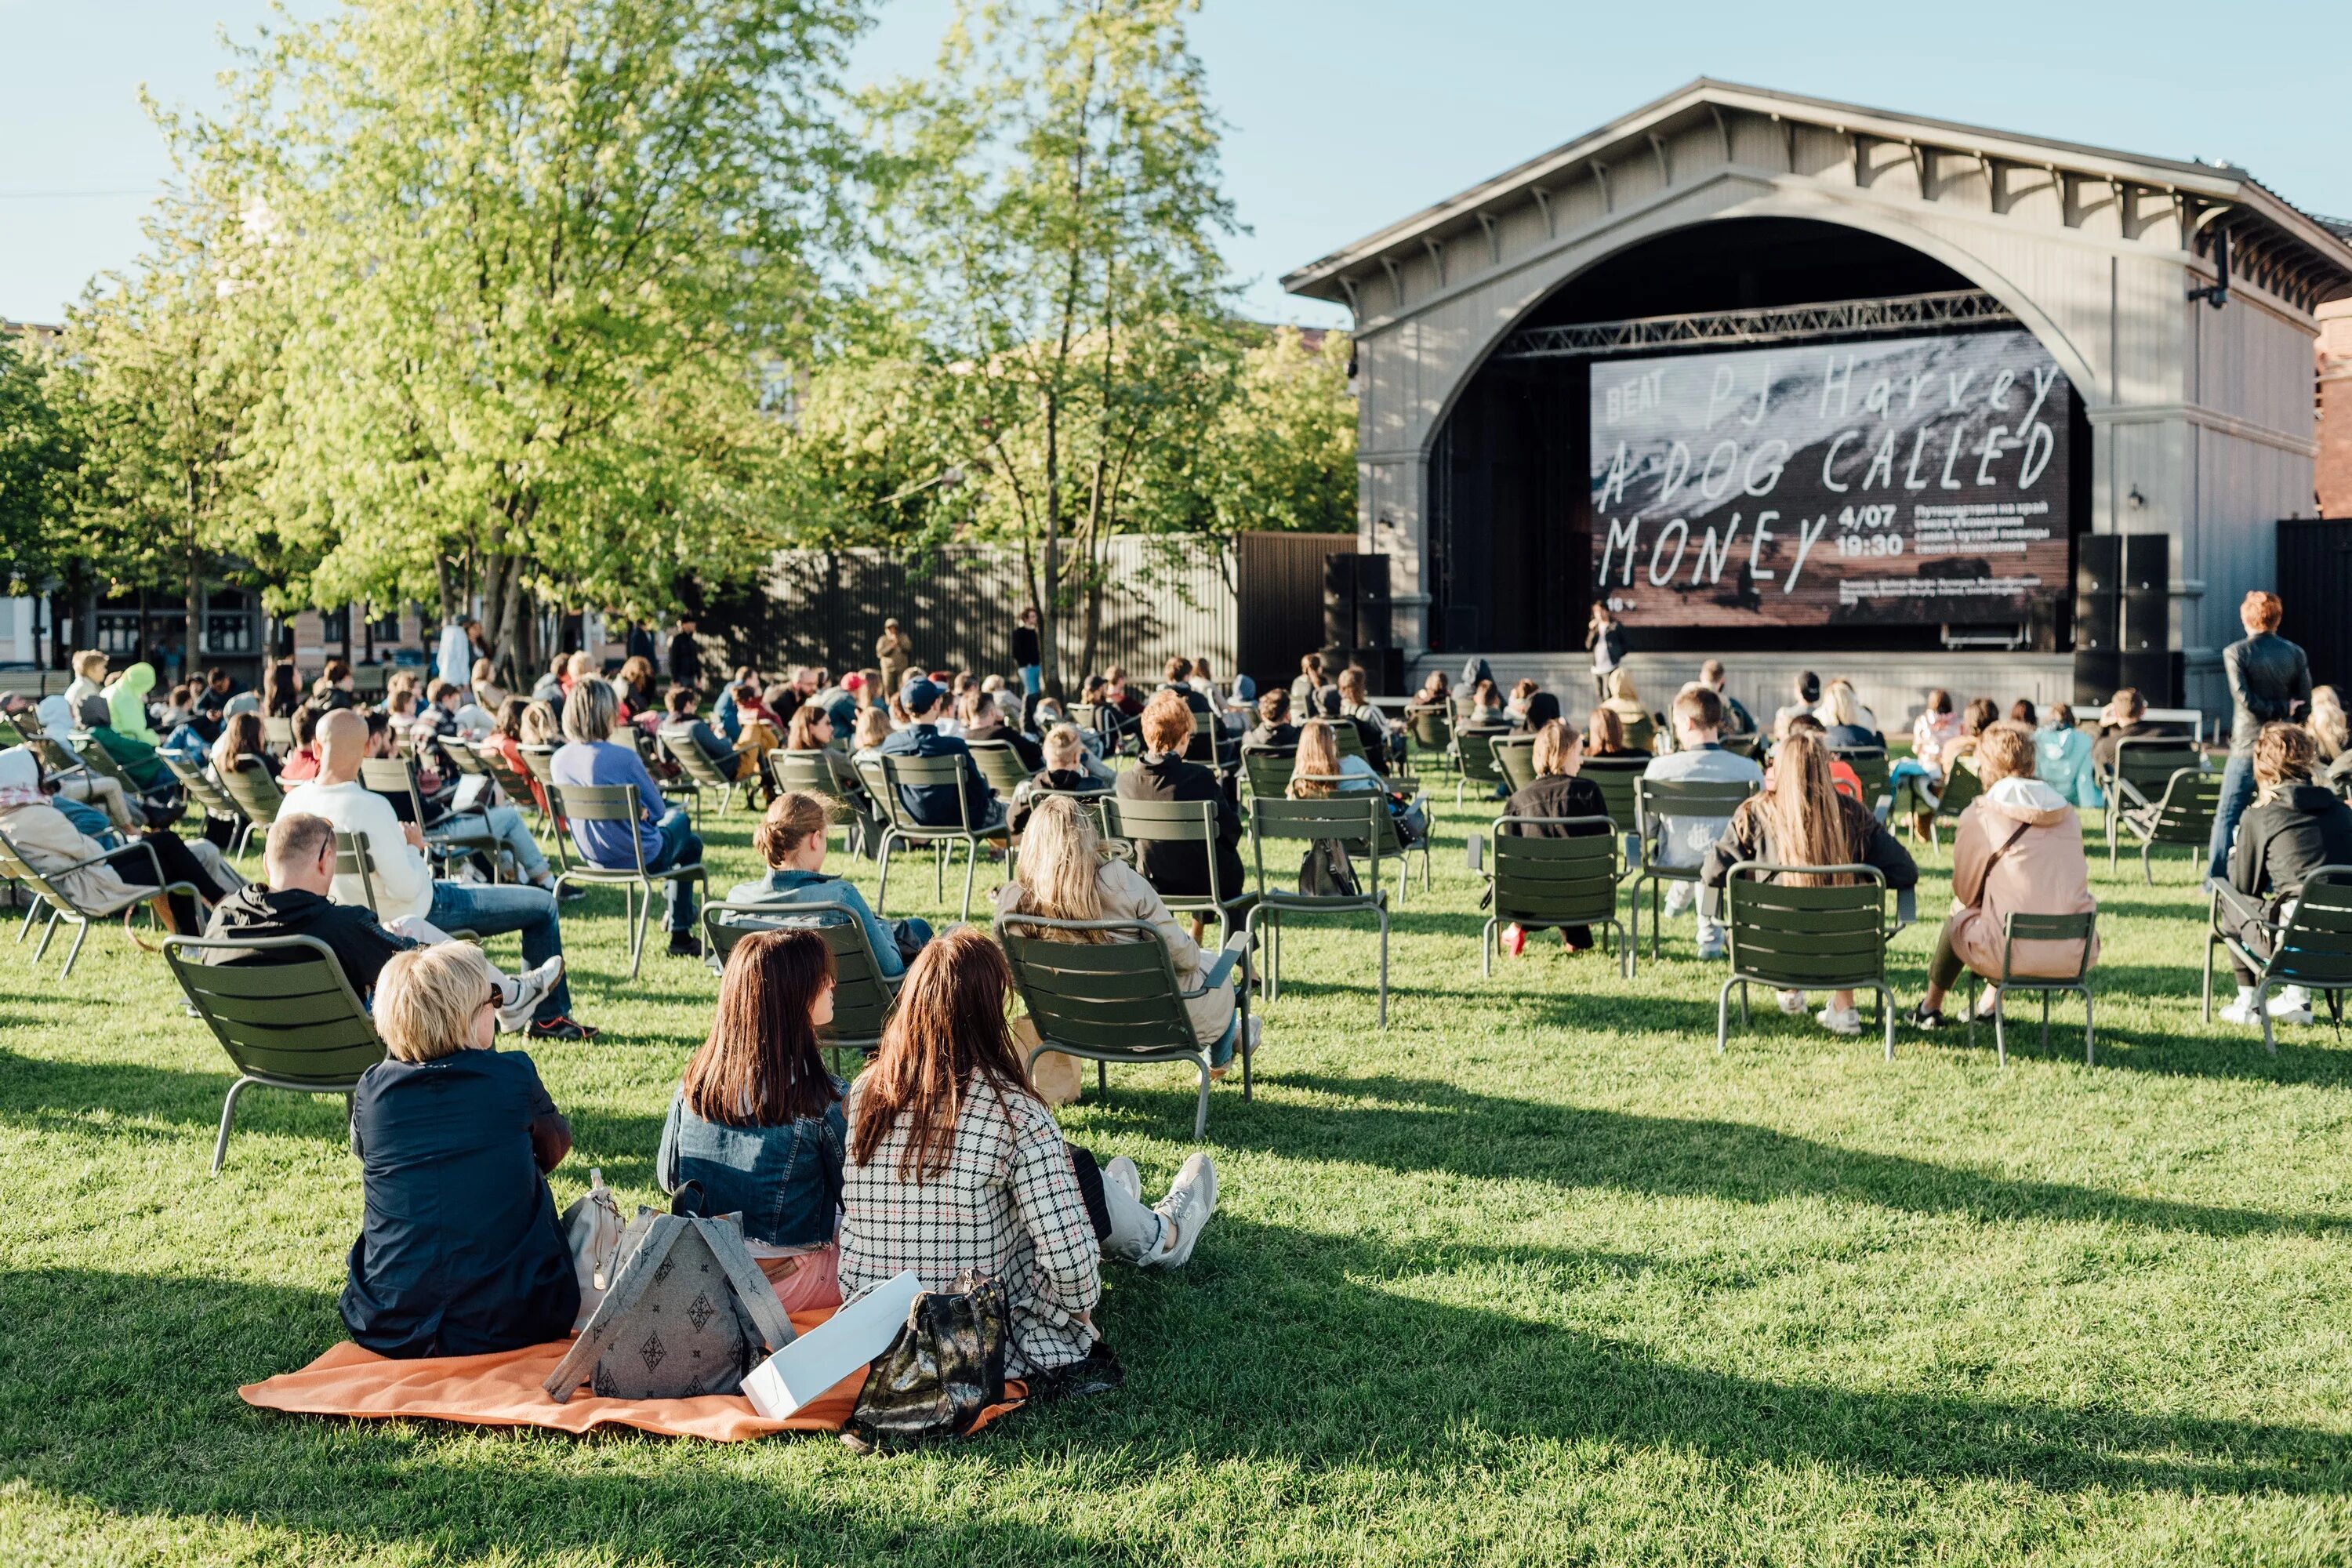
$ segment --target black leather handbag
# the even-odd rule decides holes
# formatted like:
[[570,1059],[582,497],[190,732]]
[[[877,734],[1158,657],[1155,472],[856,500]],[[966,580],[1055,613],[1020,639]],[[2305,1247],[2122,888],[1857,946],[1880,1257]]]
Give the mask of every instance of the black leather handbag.
[[905,1323],[887,1349],[871,1363],[844,1436],[859,1448],[902,1447],[963,1435],[983,1410],[1004,1400],[1006,1348],[1010,1331],[1009,1306],[1003,1282],[965,1270],[947,1291],[926,1291],[916,1297]]

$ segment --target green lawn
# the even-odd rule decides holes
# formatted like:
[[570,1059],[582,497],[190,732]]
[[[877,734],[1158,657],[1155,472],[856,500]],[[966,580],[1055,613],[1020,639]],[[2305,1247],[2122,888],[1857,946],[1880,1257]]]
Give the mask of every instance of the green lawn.
[[[2007,1072],[1954,1037],[1837,1040],[1767,1007],[1722,1057],[1713,1047],[1715,977],[1693,961],[1687,921],[1637,983],[1540,943],[1483,983],[1463,837],[1476,813],[1442,811],[1437,889],[1398,914],[1391,1029],[1373,1029],[1369,931],[1294,934],[1252,1104],[1221,1084],[1210,1115],[1222,1206],[1190,1268],[1171,1276],[1114,1272],[1100,1320],[1130,1373],[1120,1394],[1024,1412],[971,1443],[906,1458],[860,1458],[822,1436],[739,1446],[293,1418],[247,1410],[235,1386],[304,1363],[341,1338],[333,1303],[361,1205],[337,1101],[252,1091],[221,1178],[205,1174],[226,1063],[202,1026],[183,1016],[161,960],[100,931],[68,997],[0,943],[0,1558],[11,1563],[2343,1563],[2352,1533],[2352,1194],[2346,1179],[2352,1053],[2326,1026],[2286,1032],[2275,1061],[2245,1032],[2198,1022],[2199,906],[2177,851],[2154,889],[2101,872],[2100,1062],[2085,1069],[2075,1008],[2044,1050],[2021,1027]],[[567,1203],[597,1164],[624,1194],[650,1201],[658,1120],[716,989],[698,967],[649,953],[643,983],[627,984],[616,895],[566,920],[579,1012],[609,1029],[604,1042],[534,1053],[579,1142],[554,1186]],[[1111,1100],[1065,1112],[1070,1136],[1164,1183],[1187,1150],[1192,1089],[1178,1068],[1116,1073]],[[1931,864],[1918,928],[1898,942],[1897,989],[1915,999],[1946,887]],[[749,870],[747,817],[711,833],[721,883]]]

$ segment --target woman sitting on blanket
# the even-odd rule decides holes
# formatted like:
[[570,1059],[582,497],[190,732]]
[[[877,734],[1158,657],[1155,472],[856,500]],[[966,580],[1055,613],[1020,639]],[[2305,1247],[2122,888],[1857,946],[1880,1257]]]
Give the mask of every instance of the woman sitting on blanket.
[[835,1236],[846,1135],[839,1082],[824,1068],[816,1032],[834,1018],[835,970],[830,950],[816,932],[775,931],[746,934],[730,953],[710,1037],[687,1065],[661,1135],[655,1174],[664,1192],[675,1194],[689,1182],[701,1188],[696,1212],[707,1215],[740,1213],[746,1244],[789,1311],[839,1305]]
[[985,933],[967,926],[935,940],[912,964],[876,1061],[848,1090],[849,1152],[845,1166],[839,1282],[849,1300],[908,1269],[930,1290],[947,1289],[966,1268],[1004,1283],[1012,1321],[1005,1372],[1033,1380],[1033,1392],[1077,1393],[1111,1385],[1118,1375],[1090,1315],[1101,1299],[1103,1253],[1147,1266],[1177,1267],[1187,1261],[1215,1205],[1215,1172],[1202,1153],[1188,1158],[1165,1200],[1147,1209],[1133,1163],[1121,1158],[1098,1168],[1091,1156],[1066,1146],[1048,1108],[1035,1095],[1014,1047],[1005,1011],[1013,983],[1004,954]]
[[563,1339],[579,1311],[579,1292],[571,1250],[544,1177],[570,1151],[571,1133],[527,1055],[493,1048],[500,994],[487,961],[471,943],[447,942],[398,952],[378,979],[373,1018],[390,1055],[362,1074],[352,1100],[351,1142],[363,1167],[364,1228],[352,1247],[340,1311],[354,1342],[394,1358],[479,1354]]

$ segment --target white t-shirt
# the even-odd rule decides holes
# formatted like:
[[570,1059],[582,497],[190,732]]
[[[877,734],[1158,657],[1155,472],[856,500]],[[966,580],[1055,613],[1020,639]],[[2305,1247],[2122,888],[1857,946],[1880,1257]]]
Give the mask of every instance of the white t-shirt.
[[[365,834],[374,865],[377,911],[380,921],[387,924],[403,917],[428,918],[433,900],[433,881],[425,857],[406,842],[404,828],[389,801],[355,781],[333,785],[313,781],[301,784],[287,793],[279,814],[299,813],[320,816],[341,833]],[[336,875],[330,895],[334,902],[364,907],[366,900],[359,878]]]

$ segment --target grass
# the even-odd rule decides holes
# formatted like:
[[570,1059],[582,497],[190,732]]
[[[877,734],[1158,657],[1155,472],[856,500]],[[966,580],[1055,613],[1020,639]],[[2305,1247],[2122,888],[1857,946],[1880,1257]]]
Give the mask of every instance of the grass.
[[[2045,1049],[2020,1026],[2006,1073],[1955,1037],[1839,1040],[1769,1009],[1716,1054],[1713,974],[1693,960],[1687,921],[1635,983],[1545,944],[1478,977],[1476,892],[1460,847],[1477,813],[1441,809],[1437,890],[1410,896],[1396,921],[1391,1028],[1373,1029],[1369,931],[1294,933],[1253,1104],[1221,1085],[1211,1110],[1222,1206],[1190,1268],[1171,1276],[1114,1272],[1100,1321],[1130,1372],[1122,1393],[1024,1413],[966,1445],[866,1460],[821,1437],[734,1446],[285,1417],[246,1408],[236,1385],[303,1364],[342,1337],[334,1304],[361,1201],[336,1100],[252,1091],[221,1178],[205,1175],[226,1063],[152,955],[94,934],[70,994],[0,949],[0,1553],[8,1563],[2343,1563],[2352,1531],[2352,1054],[2326,1026],[2286,1032],[2275,1061],[2245,1032],[2198,1021],[2199,906],[2177,851],[2153,889],[2104,871],[2099,1065],[2085,1069],[2073,1007]],[[568,1203],[596,1164],[625,1195],[650,1201],[658,1118],[709,1015],[714,982],[656,951],[629,984],[614,894],[566,916],[580,1012],[609,1028],[604,1043],[533,1053],[579,1139],[553,1184]],[[1063,1117],[1072,1139],[1166,1180],[1187,1150],[1192,1090],[1179,1068],[1139,1068]],[[1897,991],[1916,997],[1946,882],[1930,862],[1918,927],[1897,942]],[[720,886],[751,868],[741,812],[710,833]],[[893,898],[931,895],[911,867]]]

